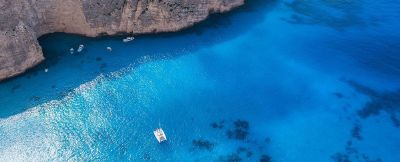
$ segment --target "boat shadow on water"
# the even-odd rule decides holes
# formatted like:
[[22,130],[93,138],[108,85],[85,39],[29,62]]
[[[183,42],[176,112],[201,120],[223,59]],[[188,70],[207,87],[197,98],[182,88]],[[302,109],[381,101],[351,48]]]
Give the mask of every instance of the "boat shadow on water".
[[[2,106],[0,112],[0,118],[5,118],[22,112],[31,107],[45,103],[51,100],[55,100],[63,98],[71,92],[78,86],[94,79],[101,74],[106,74],[116,71],[133,64],[133,68],[141,64],[140,59],[147,56],[151,57],[151,61],[162,59],[172,59],[180,56],[186,54],[185,50],[194,51],[210,45],[232,39],[249,30],[260,22],[267,11],[275,5],[277,1],[253,0],[255,1],[247,1],[245,5],[228,13],[211,15],[208,19],[194,26],[175,33],[169,33],[147,34],[135,36],[135,40],[128,43],[123,43],[122,40],[126,36],[102,36],[95,38],[91,38],[78,35],[61,33],[54,33],[45,35],[39,38],[39,42],[42,47],[43,52],[46,59],[39,65],[16,77],[0,82],[0,102]],[[80,44],[86,45],[82,52],[69,53],[71,48],[77,49]],[[105,49],[109,46],[113,46],[113,51],[111,52]],[[77,74],[77,71],[82,73]]]

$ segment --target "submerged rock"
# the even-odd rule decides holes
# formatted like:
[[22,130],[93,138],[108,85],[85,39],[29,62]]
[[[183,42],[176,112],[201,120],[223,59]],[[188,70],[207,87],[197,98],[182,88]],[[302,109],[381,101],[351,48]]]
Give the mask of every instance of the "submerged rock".
[[212,128],[220,129],[224,128],[224,121],[220,121],[218,122],[214,122],[210,124]]
[[192,142],[193,148],[200,149],[206,149],[204,150],[212,151],[214,147],[214,144],[209,141],[200,139],[198,140],[193,140]]
[[242,161],[242,159],[239,154],[235,153],[225,156],[220,156],[218,161],[229,162],[238,162]]
[[100,57],[96,57],[96,61],[101,61],[103,59]]
[[400,113],[400,90],[380,92],[373,89],[360,84],[354,81],[347,81],[349,84],[351,86],[356,90],[361,93],[362,93],[367,96],[371,99],[370,101],[366,103],[362,109],[358,111],[358,115],[362,118],[366,118],[373,115],[377,115],[382,111],[386,112],[391,115],[391,116],[392,121],[395,127],[399,124],[396,117],[396,113]]
[[352,135],[352,137],[356,139],[361,140],[363,139],[361,135],[361,126],[357,124],[355,124],[351,131]]
[[143,160],[147,161],[151,160],[151,156],[150,155],[146,153],[145,155],[144,153]]
[[343,94],[339,92],[336,92],[332,94],[338,98],[343,98],[345,96]]
[[248,130],[249,128],[249,123],[246,121],[242,120],[238,120],[234,122],[234,124],[236,128],[237,129],[241,129]]
[[236,129],[232,130],[228,130],[227,132],[227,136],[232,139],[242,140],[246,139],[246,138],[248,134],[248,132],[244,130],[239,129]]
[[349,156],[345,154],[337,153],[333,155],[332,154],[331,159],[335,162],[350,162]]
[[272,158],[268,155],[262,155],[260,159],[260,162],[271,162]]
[[239,147],[236,152],[238,154],[243,155],[247,158],[250,158],[253,154],[253,152],[249,149],[243,147]]
[[249,133],[248,134],[249,124],[247,121],[241,120],[236,120],[234,123],[234,129],[230,130],[227,130],[226,135],[227,133],[228,138],[233,139],[242,140],[246,139]]
[[357,161],[376,162],[380,162],[383,160],[380,158],[374,158],[376,159],[371,158],[366,154],[360,152],[357,148],[353,146],[353,142],[350,140],[349,139],[346,143],[345,151],[337,153],[331,156],[331,159],[335,162],[346,162]]

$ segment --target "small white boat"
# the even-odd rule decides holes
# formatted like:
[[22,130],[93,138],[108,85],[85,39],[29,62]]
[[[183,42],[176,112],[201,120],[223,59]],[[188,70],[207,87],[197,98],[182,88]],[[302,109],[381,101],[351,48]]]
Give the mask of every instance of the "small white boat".
[[124,39],[123,38],[123,42],[126,42],[124,43],[129,42],[135,39],[134,37],[128,37]]
[[46,74],[48,72],[48,68],[45,68],[44,71]]
[[112,48],[110,47],[105,48],[110,52],[112,51]]
[[73,54],[74,52],[74,48],[71,48],[70,50],[70,54]]
[[158,128],[152,132],[154,133],[154,134],[159,143],[160,143],[167,140],[167,138],[163,130],[161,129],[163,128]]
[[79,49],[78,47],[77,52],[81,52],[83,50],[84,46],[85,45],[80,44],[82,45],[79,45]]

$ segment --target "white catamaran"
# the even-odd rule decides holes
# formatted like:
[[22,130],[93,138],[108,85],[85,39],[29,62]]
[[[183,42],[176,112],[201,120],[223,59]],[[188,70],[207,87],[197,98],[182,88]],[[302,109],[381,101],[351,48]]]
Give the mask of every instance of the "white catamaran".
[[154,133],[154,134],[159,143],[163,143],[162,142],[167,140],[167,138],[162,128],[158,128],[152,132]]

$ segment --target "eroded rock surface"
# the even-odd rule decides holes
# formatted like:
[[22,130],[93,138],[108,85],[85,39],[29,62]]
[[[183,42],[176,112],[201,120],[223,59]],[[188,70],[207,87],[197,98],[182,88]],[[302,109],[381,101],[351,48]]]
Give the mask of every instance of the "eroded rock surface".
[[204,19],[211,13],[228,11],[233,8],[243,4],[245,0],[0,0],[0,80],[17,75],[34,66],[44,60],[41,48],[38,43],[37,38],[47,33],[60,32],[79,34],[93,37],[102,34],[106,34],[111,35],[119,33],[151,33],[172,31],[176,31],[194,24]]

